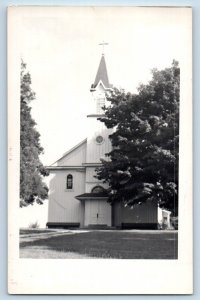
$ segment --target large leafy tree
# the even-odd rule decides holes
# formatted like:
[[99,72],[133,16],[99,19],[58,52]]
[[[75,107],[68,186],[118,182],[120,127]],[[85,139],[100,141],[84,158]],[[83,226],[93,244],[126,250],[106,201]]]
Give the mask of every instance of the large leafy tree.
[[21,89],[20,100],[21,104],[20,109],[20,206],[26,206],[35,202],[39,204],[43,204],[44,199],[46,199],[48,195],[48,189],[45,183],[42,182],[43,176],[47,176],[48,172],[42,164],[39,159],[39,155],[43,153],[43,149],[40,144],[40,135],[36,129],[36,123],[33,119],[31,115],[31,108],[30,104],[35,98],[35,94],[31,87],[31,78],[30,74],[26,70],[26,65],[22,60],[21,65]]
[[178,161],[179,139],[179,99],[180,73],[178,62],[173,61],[172,66],[160,71],[155,68],[152,72],[152,79],[148,84],[139,86],[138,90],[138,94],[125,93],[124,91],[114,90],[108,98],[110,105],[104,109],[106,114],[98,120],[105,124],[107,128],[113,128],[113,132],[109,137],[112,144],[112,151],[107,154],[108,160],[102,160],[102,166],[97,169],[97,178],[109,184],[109,202],[123,201],[125,205],[133,207],[146,201],[154,199],[160,206],[171,210],[174,214],[178,214]]

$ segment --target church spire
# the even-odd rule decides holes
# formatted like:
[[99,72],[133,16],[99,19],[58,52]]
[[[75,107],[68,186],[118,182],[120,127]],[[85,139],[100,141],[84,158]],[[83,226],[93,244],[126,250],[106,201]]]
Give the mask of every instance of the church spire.
[[[95,107],[94,108],[94,113],[97,114],[101,114],[105,111],[102,110],[106,103],[106,96],[107,92],[112,90],[112,86],[109,82],[106,65],[104,53],[102,53],[101,59],[99,65],[95,79],[94,83],[91,86],[90,92],[91,91],[92,92],[92,96],[94,100]],[[103,42],[101,45],[103,46],[107,44],[108,43]]]
[[[91,87],[91,91],[95,91],[97,86],[98,86],[100,82],[102,83],[105,90],[109,89],[113,88],[112,87],[109,82],[107,70],[105,58],[104,53],[102,53],[101,59],[99,65],[95,79],[95,80]],[[104,42],[99,45],[107,45],[107,43],[104,43]],[[103,50],[104,52],[104,49]]]
[[109,88],[110,86],[108,78],[107,70],[104,54],[102,54],[102,55],[98,69],[94,83],[92,87],[95,88],[96,88],[96,87],[101,80],[105,88]]

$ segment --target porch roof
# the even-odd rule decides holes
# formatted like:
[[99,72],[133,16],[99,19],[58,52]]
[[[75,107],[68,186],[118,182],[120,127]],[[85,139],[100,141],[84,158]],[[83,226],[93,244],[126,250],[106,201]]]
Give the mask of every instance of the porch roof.
[[93,200],[97,199],[99,200],[103,199],[101,200],[105,200],[109,197],[108,196],[107,192],[103,192],[99,193],[85,193],[74,197],[79,200]]

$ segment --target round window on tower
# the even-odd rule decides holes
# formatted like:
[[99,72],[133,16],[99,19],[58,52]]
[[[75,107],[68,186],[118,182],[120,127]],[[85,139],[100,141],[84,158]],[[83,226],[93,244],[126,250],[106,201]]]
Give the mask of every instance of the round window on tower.
[[96,138],[96,143],[98,144],[102,144],[104,142],[104,138],[100,135],[99,134]]

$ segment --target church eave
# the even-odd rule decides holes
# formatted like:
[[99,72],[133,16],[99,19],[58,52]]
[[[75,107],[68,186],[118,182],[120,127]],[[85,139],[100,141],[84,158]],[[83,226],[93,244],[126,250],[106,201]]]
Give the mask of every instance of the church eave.
[[100,81],[98,83],[94,85],[95,84],[92,85],[90,91],[96,91],[96,90],[99,86],[101,83],[102,85],[104,89],[104,90],[108,91],[112,91],[114,89],[110,86],[113,86],[109,84],[108,88],[105,84],[104,84],[102,80],[98,80]]
[[52,164],[51,166],[57,166],[55,164],[57,163],[66,156],[75,150],[83,144],[87,142],[87,138],[83,140],[78,144],[63,154],[62,157],[61,157]]
[[46,169],[49,170],[77,170],[84,171],[85,169],[85,167],[83,166],[47,166]]
[[100,200],[107,200],[108,198],[108,197],[107,193],[86,193],[82,194],[74,197],[78,200],[95,200],[93,199]]
[[85,167],[98,167],[102,165],[102,163],[98,163],[94,162],[95,163],[83,163],[82,166]]
[[106,115],[104,114],[89,114],[91,115],[87,115],[87,117],[104,117]]

